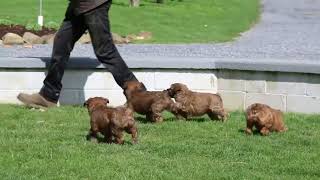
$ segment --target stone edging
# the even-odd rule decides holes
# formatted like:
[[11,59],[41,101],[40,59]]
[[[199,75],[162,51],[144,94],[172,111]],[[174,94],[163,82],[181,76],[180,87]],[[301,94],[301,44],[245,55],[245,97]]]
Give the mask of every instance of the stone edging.
[[[127,57],[123,56],[130,68],[143,69],[220,69],[237,70],[260,71],[289,72],[315,74],[320,74],[320,64],[315,61],[299,60],[291,60],[285,61],[277,59],[243,59],[221,58],[211,58],[189,57]],[[7,68],[12,69],[17,68],[21,69],[28,68],[39,69],[47,68],[50,61],[50,57],[0,57],[0,68]],[[71,57],[67,68],[74,69],[100,69],[105,67],[95,59],[84,57]]]
[[[54,38],[55,38],[55,34],[49,34],[41,36],[41,37],[37,35],[30,32],[25,32],[22,37],[18,34],[12,33],[8,32],[10,33],[6,33],[3,37],[0,37],[1,43],[0,41],[0,45],[2,44],[6,46],[19,45],[24,45],[31,46],[37,44],[53,44]],[[127,44],[133,42],[131,41],[144,40],[148,40],[152,38],[152,33],[150,32],[145,32],[143,31],[136,35],[134,34],[130,34],[124,37],[120,36],[120,35],[115,33],[111,33],[112,35],[113,42],[116,44]],[[77,42],[77,43],[86,44],[91,43],[91,38],[89,34],[90,33],[84,33],[81,37]]]

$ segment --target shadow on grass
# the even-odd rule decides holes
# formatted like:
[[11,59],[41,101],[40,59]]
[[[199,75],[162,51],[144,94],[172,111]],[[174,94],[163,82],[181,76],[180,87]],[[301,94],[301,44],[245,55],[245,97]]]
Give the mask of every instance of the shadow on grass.
[[186,121],[197,122],[201,122],[212,121],[212,120],[202,117],[198,118],[193,118],[185,120]]
[[[131,6],[127,3],[123,2],[112,2],[113,5],[121,6],[125,7],[129,7]],[[140,3],[139,6],[139,7],[143,7],[148,5],[144,3]]]
[[135,119],[137,121],[140,123],[147,124],[148,123],[152,123],[149,121],[147,121],[145,117],[140,116],[136,116]]
[[[104,144],[109,145],[109,143],[107,143],[103,136],[104,135],[102,135],[99,133],[96,139],[96,141],[92,140],[91,141],[88,137],[88,135],[78,135],[85,138],[83,139],[89,142],[89,143],[96,144]],[[135,145],[130,141],[128,141],[124,140],[124,144],[121,145]],[[111,144],[116,144],[116,143],[115,139],[113,139]]]
[[[135,120],[139,122],[140,123],[147,124],[151,123],[149,124],[157,124],[153,122],[147,120],[145,116],[141,115],[137,115],[139,116],[135,116]],[[164,122],[169,122],[178,121],[177,119],[173,117],[168,117],[170,118],[164,118]]]
[[[259,131],[255,129],[254,131],[253,129],[252,135],[257,135],[261,136]],[[238,132],[243,133],[241,134],[247,135],[244,129],[239,129]],[[249,134],[248,136],[250,136]]]
[[[207,118],[203,117],[195,118],[191,118],[186,120],[184,119],[178,119],[174,117],[167,117],[169,118],[164,118],[164,122],[168,122],[181,121],[181,122],[185,121],[188,122],[186,121],[195,122],[199,122],[216,121],[220,121],[218,120],[211,120]],[[146,124],[148,123],[152,123],[154,122],[148,121],[144,116],[138,115],[140,116],[135,116],[135,120],[139,122],[140,123]]]

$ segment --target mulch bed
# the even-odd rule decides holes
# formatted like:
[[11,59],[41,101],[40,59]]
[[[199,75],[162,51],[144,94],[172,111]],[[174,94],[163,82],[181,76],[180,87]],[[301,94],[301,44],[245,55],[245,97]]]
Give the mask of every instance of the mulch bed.
[[38,31],[32,30],[27,30],[24,26],[18,25],[0,25],[0,38],[4,36],[8,32],[17,34],[21,36],[26,32],[31,32],[39,36],[41,36],[55,33],[56,31],[55,29],[51,29],[43,27],[42,30]]

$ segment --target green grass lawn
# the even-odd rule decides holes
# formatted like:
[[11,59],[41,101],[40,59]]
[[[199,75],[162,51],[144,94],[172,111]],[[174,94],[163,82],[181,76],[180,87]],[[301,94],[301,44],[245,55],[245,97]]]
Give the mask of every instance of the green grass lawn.
[[177,121],[167,113],[165,122],[158,124],[145,123],[143,117],[138,117],[139,131],[139,144],[131,146],[129,134],[125,138],[125,145],[117,145],[97,144],[84,140],[90,125],[86,108],[65,106],[42,112],[27,109],[22,106],[10,105],[0,105],[0,179],[138,179],[193,179],[302,179],[320,179],[320,115],[310,115],[286,114],[285,121],[290,131],[282,134],[275,133],[267,137],[263,137],[259,135],[248,136],[244,134],[245,120],[242,112],[233,112],[226,123],[211,121],[206,117],[185,121]]
[[[259,0],[171,0],[167,0],[165,4],[160,4],[152,3],[156,0],[141,0],[141,7],[137,8],[132,8],[128,7],[128,0],[113,0],[113,4],[110,12],[112,27],[112,31],[124,35],[135,33],[142,31],[149,31],[153,33],[153,38],[147,43],[193,43],[216,42],[228,41],[238,36],[240,32],[246,31],[257,21],[259,14]],[[38,5],[39,1],[23,0],[12,0],[8,1],[2,0],[0,8],[0,24],[8,24],[12,23],[25,25],[32,29],[36,23],[39,10]],[[45,26],[58,28],[60,23],[63,19],[65,10],[67,5],[68,0],[44,0],[44,8]]]

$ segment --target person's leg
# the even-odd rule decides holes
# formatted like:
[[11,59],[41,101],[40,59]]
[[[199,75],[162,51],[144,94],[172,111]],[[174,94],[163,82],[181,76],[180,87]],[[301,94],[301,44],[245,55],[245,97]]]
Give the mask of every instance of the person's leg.
[[[64,20],[60,28],[55,37],[54,42],[52,55],[50,64],[47,75],[44,81],[44,84],[39,93],[34,94],[30,95],[22,93],[18,95],[18,99],[24,103],[28,105],[35,106],[35,105],[47,107],[56,104],[59,98],[62,87],[61,83],[65,68],[71,52],[73,48],[75,43],[81,36],[85,32],[86,28],[83,20],[83,16],[74,16],[71,8],[69,6]],[[48,101],[48,103],[45,102]]]
[[54,101],[58,101],[61,89],[62,89],[62,83],[61,83],[64,73],[64,71],[70,56],[70,54],[73,49],[75,42],[82,36],[86,29],[86,27],[83,21],[83,17],[81,16],[76,17],[72,14],[68,16],[66,12],[66,18],[63,23],[61,27],[55,36],[51,60],[47,75],[44,81],[44,85],[41,90],[40,94],[49,99]]
[[91,37],[94,50],[97,57],[99,61],[105,65],[109,72],[111,72],[116,82],[119,86],[123,88],[125,81],[137,81],[137,79],[134,75],[129,69],[127,65],[122,58],[113,42],[111,33],[110,28],[108,12],[111,5],[111,0],[96,8],[84,14],[84,19],[89,31]]

